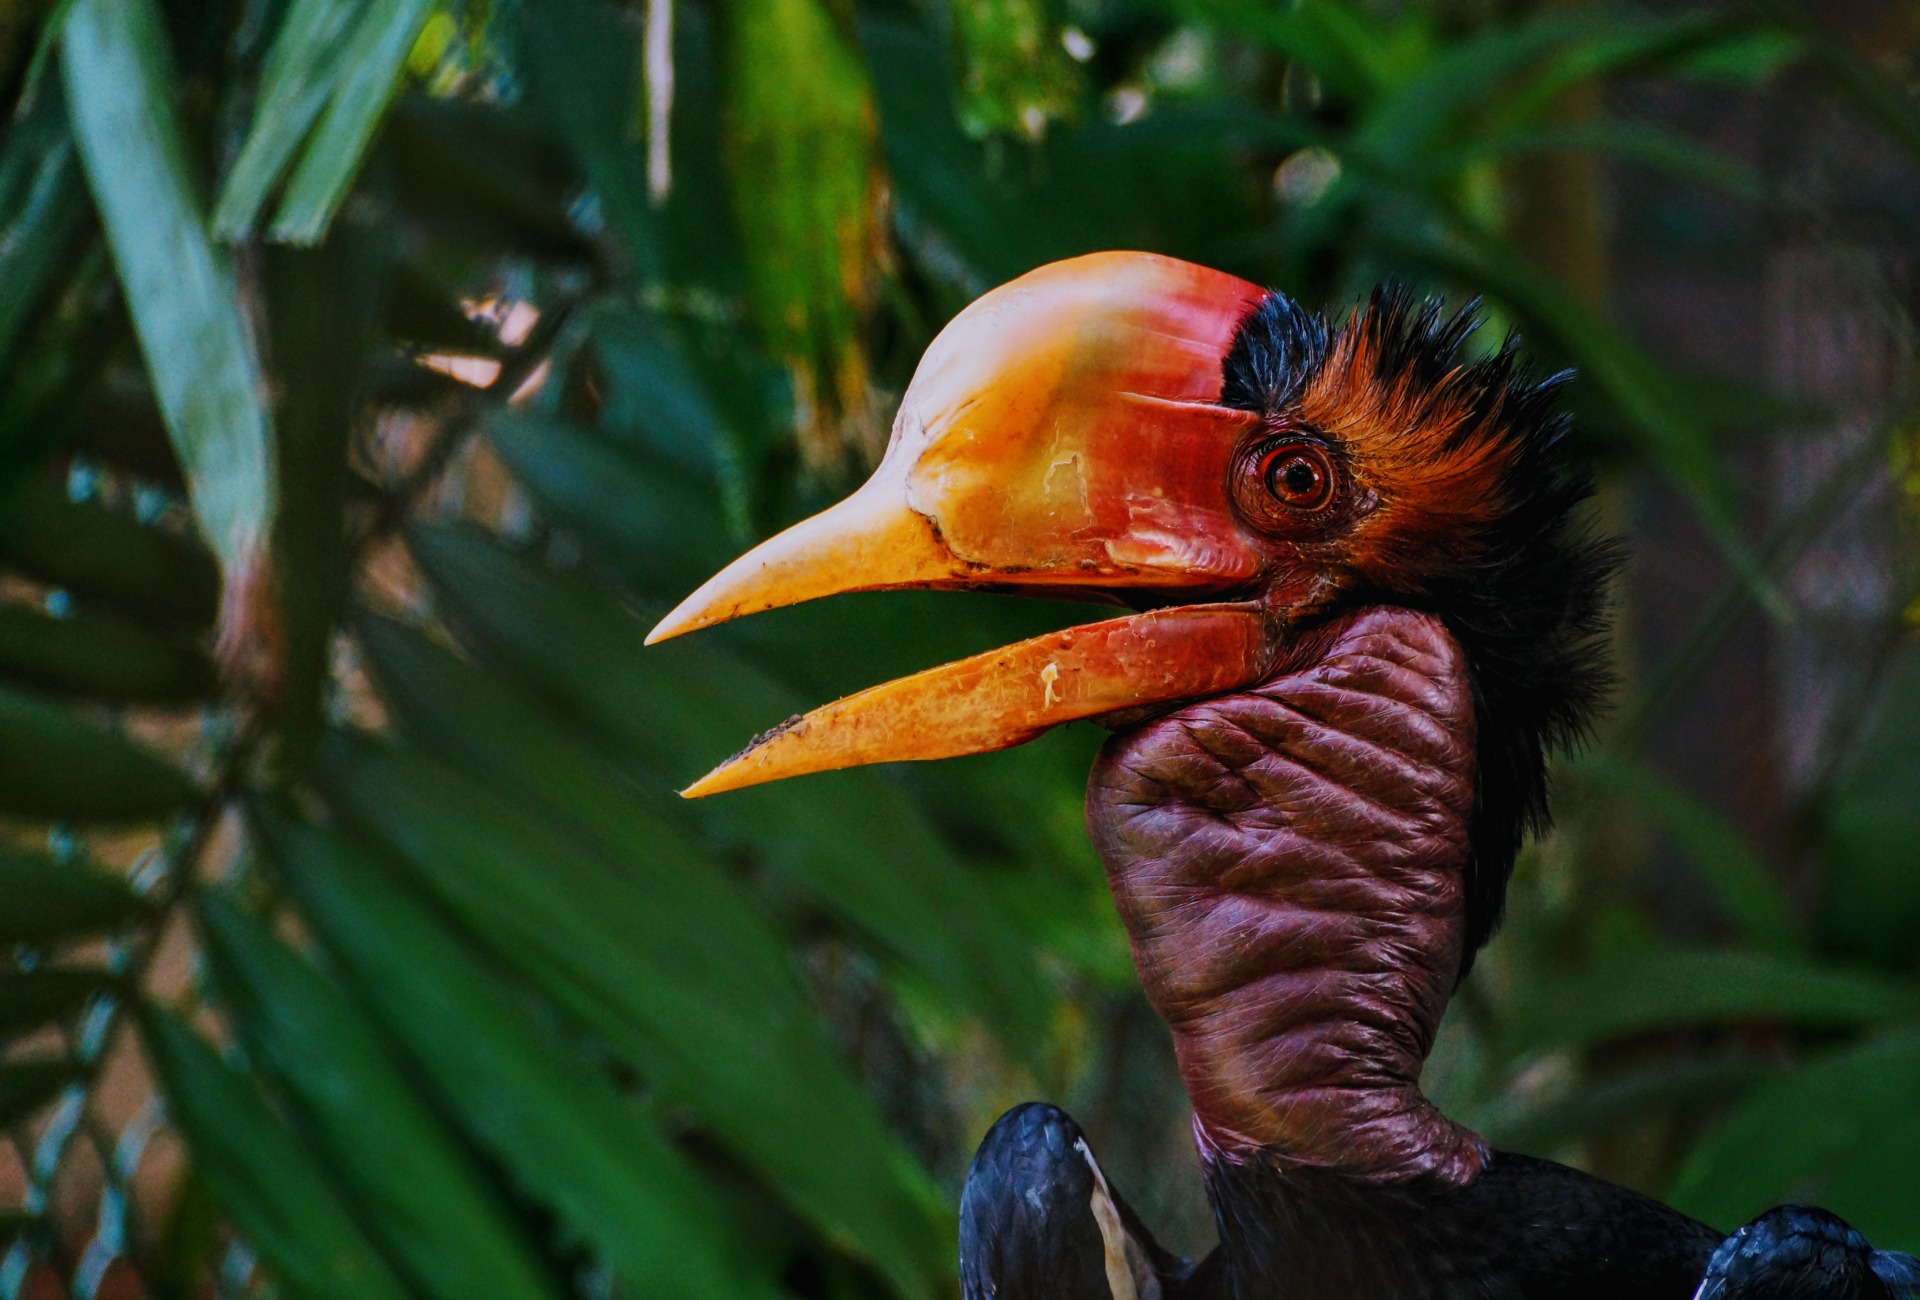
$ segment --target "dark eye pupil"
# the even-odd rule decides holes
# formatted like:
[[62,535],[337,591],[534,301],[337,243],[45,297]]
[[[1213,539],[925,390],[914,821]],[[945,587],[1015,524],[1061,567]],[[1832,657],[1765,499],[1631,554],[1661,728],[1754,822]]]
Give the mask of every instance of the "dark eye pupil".
[[1254,444],[1250,450],[1259,457],[1250,463],[1242,460],[1244,479],[1236,473],[1233,488],[1237,503],[1253,517],[1279,527],[1307,526],[1309,519],[1335,503],[1341,481],[1337,466],[1317,443],[1304,439]]
[[1294,454],[1277,459],[1269,468],[1267,478],[1268,488],[1275,496],[1294,503],[1303,503],[1318,494],[1323,484],[1323,470],[1306,455]]

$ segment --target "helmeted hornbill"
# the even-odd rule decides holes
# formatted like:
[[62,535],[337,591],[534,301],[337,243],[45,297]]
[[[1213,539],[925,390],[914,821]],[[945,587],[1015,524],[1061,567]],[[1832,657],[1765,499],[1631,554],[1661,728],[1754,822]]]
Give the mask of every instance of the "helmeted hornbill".
[[961,1275],[969,1300],[1249,1300],[1896,1297],[1920,1292],[1920,1267],[1813,1208],[1780,1208],[1727,1237],[1646,1197],[1550,1162],[1495,1151],[1424,1098],[1417,1079],[1450,995],[1495,927],[1518,845],[1548,817],[1544,750],[1579,731],[1602,683],[1603,592],[1614,551],[1575,517],[1591,483],[1568,460],[1555,378],[1533,379],[1510,344],[1477,360],[1464,353],[1476,319],[1386,291],[1335,324],[1238,278],[1155,255],[1113,252],[1042,267],[965,309],[931,345],[904,397],[883,464],[852,498],[770,540],[718,574],[660,624],[653,639],[833,592],[912,587],[1024,590],[1109,599],[1135,612],[1033,639],[870,689],[775,728],[688,790],[694,796],[850,764],[956,755],[1014,745],[1068,720],[1095,717],[1114,730],[1090,777],[1087,814],[1147,997],[1173,1033],[1220,1243],[1197,1264],[1163,1252],[1105,1177],[1078,1126],[1054,1107],[1030,1103],[998,1120],[976,1156],[961,1206]]

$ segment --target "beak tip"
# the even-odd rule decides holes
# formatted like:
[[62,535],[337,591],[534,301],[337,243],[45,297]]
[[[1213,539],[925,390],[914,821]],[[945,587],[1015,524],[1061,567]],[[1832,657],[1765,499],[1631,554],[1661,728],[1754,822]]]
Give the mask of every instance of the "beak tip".
[[717,793],[722,793],[737,787],[734,783],[726,780],[724,775],[731,764],[724,763],[678,792],[681,798],[690,801],[704,798]]
[[643,646],[651,646],[707,625],[714,620],[700,618],[697,613],[690,612],[689,606],[694,602],[690,599],[668,613],[647,633],[643,641]]

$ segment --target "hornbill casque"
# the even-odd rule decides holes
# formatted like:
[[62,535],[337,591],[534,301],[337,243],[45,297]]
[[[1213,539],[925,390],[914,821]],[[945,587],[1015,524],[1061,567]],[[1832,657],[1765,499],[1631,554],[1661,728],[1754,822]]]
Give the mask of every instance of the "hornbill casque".
[[973,1162],[960,1210],[961,1278],[968,1300],[1394,1300],[1892,1298],[1920,1294],[1920,1262],[1874,1248],[1834,1215],[1784,1206],[1726,1236],[1641,1195],[1552,1162],[1496,1151],[1423,1097],[1418,1076],[1450,996],[1495,928],[1521,838],[1547,824],[1546,750],[1579,734],[1604,685],[1604,592],[1616,550],[1580,519],[1592,483],[1569,459],[1557,377],[1534,378],[1512,345],[1470,356],[1476,318],[1386,290],[1337,321],[1232,276],[1157,255],[1107,252],[1042,267],[972,303],[931,344],[904,396],[884,460],[849,499],[765,542],[705,584],[653,630],[652,640],[835,592],[958,587],[1103,600],[1131,610],[874,687],[776,727],[686,791],[691,797],[848,765],[960,755],[1015,745],[1071,720],[1095,718],[1112,730],[1091,774],[1086,813],[1146,996],[1171,1031],[1220,1244],[1197,1263],[1164,1252],[1104,1175],[1079,1127],[1055,1107],[1028,1103],[995,1123]]

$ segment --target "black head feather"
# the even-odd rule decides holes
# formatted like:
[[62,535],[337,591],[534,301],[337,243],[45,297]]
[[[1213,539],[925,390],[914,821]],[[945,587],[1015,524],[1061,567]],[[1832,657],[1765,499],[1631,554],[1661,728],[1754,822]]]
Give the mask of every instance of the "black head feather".
[[1274,292],[1243,321],[1224,367],[1223,403],[1276,419],[1310,419],[1316,410],[1353,410],[1364,416],[1375,460],[1397,461],[1393,471],[1409,481],[1451,457],[1470,457],[1488,476],[1477,499],[1421,503],[1421,544],[1399,547],[1393,565],[1356,572],[1341,591],[1340,607],[1385,603],[1426,610],[1442,618],[1461,644],[1473,674],[1478,731],[1476,804],[1467,872],[1467,946],[1462,975],[1498,925],[1514,861],[1526,834],[1543,832],[1550,822],[1546,753],[1581,739],[1612,682],[1604,654],[1608,583],[1621,558],[1618,543],[1595,532],[1580,510],[1595,490],[1591,475],[1570,455],[1568,419],[1556,404],[1570,371],[1539,378],[1525,364],[1514,338],[1478,360],[1462,355],[1482,320],[1476,303],[1452,314],[1399,288],[1382,289],[1337,327]]

